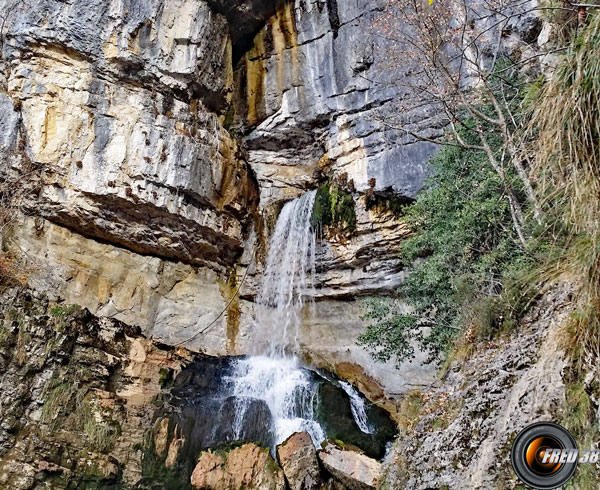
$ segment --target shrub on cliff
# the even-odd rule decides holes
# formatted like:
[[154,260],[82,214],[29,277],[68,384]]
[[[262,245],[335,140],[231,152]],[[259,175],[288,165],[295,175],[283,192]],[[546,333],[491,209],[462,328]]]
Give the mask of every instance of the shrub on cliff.
[[[464,326],[468,325],[477,330],[479,335],[488,335],[511,320],[511,314],[498,299],[503,291],[503,279],[515,264],[526,265],[527,258],[512,224],[509,203],[504,197],[505,184],[488,163],[486,153],[447,145],[432,161],[433,175],[413,205],[406,208],[405,219],[415,233],[404,242],[402,256],[411,273],[399,291],[403,303],[410,305],[410,312],[402,312],[397,301],[376,299],[367,302],[366,318],[372,321],[359,341],[379,359],[386,360],[395,355],[398,361],[414,356],[415,345],[427,352],[430,360],[440,359]],[[507,178],[513,180],[512,185],[518,189],[517,179],[508,171]],[[468,140],[473,134],[465,130],[463,137]],[[466,126],[473,123],[465,120]]]

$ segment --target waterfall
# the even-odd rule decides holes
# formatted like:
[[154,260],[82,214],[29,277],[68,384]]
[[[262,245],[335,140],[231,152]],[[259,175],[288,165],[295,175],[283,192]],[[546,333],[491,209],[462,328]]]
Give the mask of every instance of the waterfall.
[[[318,421],[319,383],[315,382],[315,373],[301,366],[297,355],[299,351],[299,336],[302,310],[306,300],[314,297],[315,258],[316,234],[310,223],[317,191],[310,191],[298,198],[285,204],[278,218],[270,243],[260,290],[256,300],[256,315],[257,329],[265,334],[265,347],[254,356],[237,360],[228,382],[232,388],[235,399],[235,417],[233,423],[233,437],[240,439],[243,433],[245,416],[252,402],[259,401],[267,406],[273,422],[274,445],[278,445],[295,432],[307,431],[318,448],[327,436]],[[341,385],[350,398],[352,414],[358,427],[365,433],[371,433],[368,423],[364,401],[351,385]]]
[[361,431],[367,434],[371,434],[374,432],[369,423],[366,411],[366,405],[365,400],[356,390],[351,384],[343,381],[338,381],[343,390],[347,393],[350,398],[351,407],[351,411],[354,419]]
[[311,220],[316,191],[310,191],[298,198],[285,204],[277,221],[275,229],[271,238],[261,286],[257,299],[257,322],[268,335],[269,348],[267,354],[271,357],[282,357],[287,353],[296,354],[298,350],[298,337],[301,320],[301,313],[306,297],[314,295],[312,289],[314,284],[316,235],[311,226]]
[[270,243],[260,290],[256,300],[256,323],[265,334],[267,348],[258,355],[238,360],[231,378],[231,382],[237,401],[234,434],[241,435],[244,414],[251,399],[258,399],[266,403],[273,418],[275,444],[279,444],[296,431],[307,431],[317,446],[325,439],[324,431],[316,419],[316,411],[318,400],[318,386],[311,378],[310,371],[301,367],[297,355],[299,348],[299,333],[302,309],[306,298],[313,296],[316,236],[311,226],[311,220],[316,191],[311,191],[284,205],[278,218]]
[[231,379],[238,404],[234,429],[234,435],[239,439],[243,431],[243,415],[251,400],[256,399],[264,401],[269,409],[274,423],[273,431],[276,445],[282,442],[295,432],[305,431],[309,433],[316,444],[320,444],[325,438],[324,430],[316,420],[316,411],[318,400],[318,387],[311,378],[309,371],[300,367],[294,357],[278,358],[263,356],[255,356],[244,359],[238,360],[234,374]]

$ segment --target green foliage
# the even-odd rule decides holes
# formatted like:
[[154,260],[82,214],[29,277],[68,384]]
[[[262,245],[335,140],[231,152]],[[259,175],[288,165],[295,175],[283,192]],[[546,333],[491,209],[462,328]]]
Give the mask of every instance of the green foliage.
[[[459,333],[466,327],[474,328],[479,336],[488,337],[509,325],[514,314],[500,298],[504,290],[503,278],[531,265],[513,232],[508,201],[504,197],[504,184],[498,175],[490,166],[483,152],[446,145],[432,161],[433,175],[427,182],[425,191],[420,194],[414,204],[405,208],[405,219],[415,233],[403,243],[402,257],[411,273],[399,291],[403,301],[379,299],[367,301],[365,318],[372,321],[359,341],[369,349],[377,360],[386,360],[396,356],[397,362],[413,357],[416,345],[429,354],[429,361],[441,359]],[[464,130],[462,136],[468,142],[475,143],[472,131]],[[509,174],[513,187],[518,189],[518,181]],[[407,303],[411,309],[402,311],[402,302]],[[468,127],[473,123],[467,120],[464,125]]]
[[85,378],[81,373],[77,373],[78,379],[74,378],[74,374],[62,368],[55,372],[44,388],[43,394],[44,402],[41,415],[41,421],[47,424],[54,430],[64,426],[73,428],[84,433],[88,438],[91,448],[96,451],[105,453],[109,452],[115,442],[121,434],[121,428],[119,423],[110,419],[103,414],[94,412],[88,395],[89,389],[85,383]]
[[80,305],[72,304],[68,306],[57,305],[50,310],[51,315],[63,318],[69,315],[76,313],[82,309]]
[[168,368],[160,368],[159,375],[159,384],[161,388],[161,389],[165,389],[169,388],[172,384],[173,380],[173,375],[174,373],[172,369]]
[[[594,401],[600,393],[600,385],[597,380],[588,385],[581,377],[581,373],[572,368],[566,376],[573,378],[567,381],[565,392],[567,409],[563,412],[560,422],[575,437],[581,449],[594,448],[600,436],[600,431],[596,419],[596,406]],[[574,477],[565,488],[575,488],[585,490],[592,490],[598,488],[598,470],[594,464],[581,465]]]
[[[54,318],[54,329],[58,332],[63,332],[67,329],[70,318],[74,315],[82,311],[82,307],[76,304],[73,304],[68,306],[58,305],[50,309],[50,313]],[[52,347],[49,342],[48,348]]]
[[323,184],[318,188],[313,209],[313,215],[311,221],[312,226],[316,228],[320,226],[327,227],[331,227],[338,231],[350,234],[355,231],[356,223],[355,204],[351,193],[344,190],[339,186],[335,184]]
[[50,310],[50,313],[54,316],[62,317],[66,316],[66,311],[64,307],[62,306],[56,306]]
[[311,220],[311,225],[316,229],[319,225],[324,226],[330,225],[332,221],[331,202],[329,186],[326,184],[321,185],[317,191],[313,208],[313,214]]

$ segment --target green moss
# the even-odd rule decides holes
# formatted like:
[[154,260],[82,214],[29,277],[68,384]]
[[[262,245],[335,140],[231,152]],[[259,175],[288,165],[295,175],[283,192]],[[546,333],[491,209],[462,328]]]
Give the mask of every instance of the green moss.
[[230,131],[231,128],[233,124],[235,116],[235,107],[233,102],[231,102],[229,106],[223,122],[223,126],[225,130]]
[[68,324],[68,320],[75,315],[82,311],[82,307],[77,304],[73,304],[66,306],[62,305],[58,305],[50,309],[50,313],[54,318],[54,329],[59,332],[64,332]]
[[354,200],[351,193],[344,190],[336,184],[324,184],[319,187],[315,200],[311,222],[313,227],[330,227],[339,232],[346,234],[350,234],[354,232],[356,227],[356,217]]
[[336,445],[342,449],[345,449],[345,444],[342,440],[336,439],[334,441]]
[[248,441],[233,441],[221,444],[211,449],[214,453],[219,455],[226,456],[227,454],[235,449],[242,447]]
[[168,368],[161,368],[159,372],[160,377],[159,378],[159,384],[161,388],[161,389],[165,389],[169,388],[172,384],[173,380],[173,370]]
[[330,225],[332,220],[331,211],[331,202],[329,190],[329,186],[327,184],[323,184],[317,191],[313,208],[313,214],[311,220],[312,227],[325,226]]
[[[136,488],[143,489],[153,489],[158,487],[167,490],[191,490],[190,478],[193,467],[187,467],[181,463],[182,459],[180,457],[175,467],[171,468],[166,468],[165,463],[166,454],[158,455],[154,444],[153,436],[154,434],[152,430],[146,432],[144,439],[142,462],[142,479],[136,484]],[[199,454],[194,454],[194,461],[197,461]]]

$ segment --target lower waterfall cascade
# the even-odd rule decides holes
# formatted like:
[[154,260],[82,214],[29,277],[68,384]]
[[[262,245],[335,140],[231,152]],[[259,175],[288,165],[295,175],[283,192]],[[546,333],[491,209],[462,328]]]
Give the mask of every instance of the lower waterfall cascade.
[[[302,366],[299,357],[299,336],[302,308],[314,297],[316,242],[316,232],[311,225],[312,214],[316,193],[315,189],[285,204],[281,211],[270,241],[261,288],[256,301],[256,322],[266,335],[267,339],[265,352],[238,360],[235,365],[230,380],[236,402],[234,437],[241,438],[244,415],[250,405],[250,400],[264,402],[270,411],[273,427],[274,445],[280,444],[295,432],[305,431],[310,434],[316,447],[320,446],[327,436],[325,429],[318,420],[319,384],[314,381],[314,372]],[[351,384],[339,380],[339,385],[348,396],[354,421],[360,430],[366,434],[372,433],[365,410],[366,402]]]

